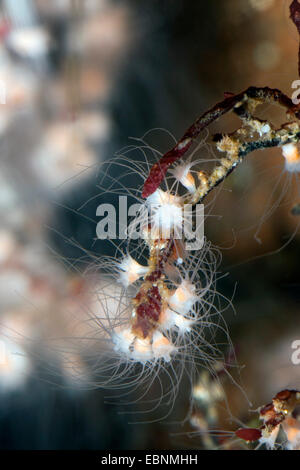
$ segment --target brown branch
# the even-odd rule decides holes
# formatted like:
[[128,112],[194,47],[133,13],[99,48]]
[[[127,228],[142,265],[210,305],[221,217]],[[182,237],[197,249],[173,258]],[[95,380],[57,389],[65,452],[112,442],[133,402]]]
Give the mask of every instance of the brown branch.
[[260,428],[240,428],[235,433],[237,437],[248,442],[253,442],[258,440],[262,437],[266,439],[270,438],[274,430],[291,416],[295,409],[300,403],[300,392],[296,390],[283,390],[276,395],[272,400],[272,402],[259,409],[259,417],[263,424]]
[[195,138],[200,134],[202,130],[225,114],[240,106],[245,102],[251,100],[254,105],[266,103],[270,103],[277,104],[285,108],[288,114],[300,119],[300,112],[289,98],[278,89],[250,87],[246,90],[238,94],[229,96],[199,117],[195,122],[184,134],[177,144],[160,159],[160,161],[154,164],[144,185],[142,195],[145,199],[152,194],[160,185],[164,178],[169,167],[174,163],[183,157],[192,144]]

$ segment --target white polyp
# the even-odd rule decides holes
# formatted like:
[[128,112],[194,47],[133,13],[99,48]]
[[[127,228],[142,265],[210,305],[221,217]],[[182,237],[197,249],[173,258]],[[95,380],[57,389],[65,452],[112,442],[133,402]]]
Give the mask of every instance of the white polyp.
[[275,448],[275,444],[279,431],[280,425],[277,425],[273,430],[270,435],[266,436],[263,435],[259,440],[259,443],[262,445],[266,445],[266,447],[268,450],[272,450]]
[[139,362],[145,362],[153,360],[153,353],[151,343],[149,339],[148,338],[144,339],[136,338],[134,342],[133,349],[131,353],[131,358]]
[[180,333],[185,334],[185,333],[189,333],[194,322],[194,321],[195,320],[186,318],[183,316],[178,314],[174,314],[174,322],[178,329]]
[[153,334],[152,350],[154,355],[155,360],[156,359],[163,359],[167,362],[171,362],[171,355],[175,353],[176,352],[176,348],[167,337],[164,336],[161,332],[157,331]]
[[114,345],[114,350],[118,352],[123,353],[126,355],[130,355],[131,346],[132,346],[135,339],[135,335],[132,333],[131,328],[127,328],[117,333],[114,333],[112,338]]
[[194,319],[189,319],[179,314],[178,314],[169,308],[168,308],[162,313],[160,322],[161,326],[164,330],[170,330],[174,328],[175,327],[177,327],[179,333],[184,334],[189,333],[194,322]]
[[283,421],[282,426],[284,431],[286,435],[287,440],[286,449],[289,450],[299,450],[300,448],[300,422],[296,419],[292,417],[288,417]]
[[177,351],[175,347],[168,338],[158,331],[154,332],[152,339],[148,338],[142,339],[133,334],[130,328],[126,328],[120,332],[113,335],[114,350],[122,354],[129,359],[142,363],[149,361],[155,361],[163,358],[168,363],[171,359],[171,354]]
[[285,159],[285,167],[287,171],[292,172],[300,172],[300,155],[299,150],[296,144],[292,143],[290,143],[282,146],[282,152],[283,156]]
[[169,171],[173,174],[173,175],[190,193],[194,193],[196,189],[195,181],[190,171],[192,164],[182,164],[177,166],[175,166],[177,167]]
[[148,270],[148,267],[142,266],[129,255],[128,254],[121,262],[119,266],[120,270],[119,277],[119,281],[122,283],[124,287],[127,287],[138,279],[146,274]]
[[154,231],[158,230],[164,234],[163,238],[168,238],[168,237],[172,229],[179,229],[181,230],[183,222],[183,216],[182,201],[180,197],[158,189],[148,197],[146,202],[148,207],[150,208],[150,218]]
[[163,330],[170,330],[175,326],[175,322],[174,317],[175,312],[168,308],[167,308],[161,312],[159,321],[161,326]]
[[179,287],[175,291],[169,299],[168,302],[170,308],[176,312],[182,315],[187,315],[192,309],[194,304],[198,298],[195,294],[195,286],[189,281],[183,280]]

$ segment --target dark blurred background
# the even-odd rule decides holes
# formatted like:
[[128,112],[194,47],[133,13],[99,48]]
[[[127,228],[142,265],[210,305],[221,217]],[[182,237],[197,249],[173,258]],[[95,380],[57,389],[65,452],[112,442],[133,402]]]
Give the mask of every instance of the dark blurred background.
[[[76,385],[79,379],[84,382],[87,372],[81,358],[75,355],[68,364],[51,351],[51,337],[72,335],[72,315],[80,316],[80,302],[90,302],[82,272],[102,254],[113,254],[112,246],[95,239],[96,209],[101,202],[117,201],[108,191],[112,177],[119,177],[119,169],[110,168],[111,174],[106,177],[106,163],[121,149],[151,130],[147,137],[149,144],[163,154],[172,144],[168,132],[176,138],[206,109],[222,99],[225,91],[237,92],[251,85],[277,87],[291,97],[291,84],[297,77],[297,32],[289,19],[288,0],[212,0],[208,1],[156,0],[145,2],[130,0],[1,0],[0,5],[0,308],[0,339],[5,358],[0,365],[0,449],[128,449],[206,447],[210,445],[197,435],[191,440],[175,434],[179,428],[168,423],[182,420],[189,405],[189,396],[182,387],[174,412],[165,423],[154,422],[151,416],[133,419],[128,412],[143,409],[143,403],[124,406],[107,404],[107,392],[98,389],[90,391]],[[300,388],[300,367],[291,363],[292,341],[300,339],[299,304],[299,217],[291,215],[291,207],[300,200],[300,181],[285,174],[280,150],[274,149],[251,155],[210,199],[213,217],[207,218],[206,235],[216,245],[221,247],[223,259],[220,271],[230,273],[219,281],[218,289],[234,302],[235,312],[230,307],[224,314],[242,371],[243,388],[256,409],[284,387]],[[247,423],[249,405],[238,388],[229,379],[224,387],[233,416]],[[230,118],[215,124],[214,133],[232,129],[236,121]],[[261,114],[280,122],[281,115],[268,106]],[[221,413],[218,429],[232,426],[225,415]],[[132,175],[126,182],[131,188],[138,183]],[[129,158],[140,159],[138,151],[133,151]],[[188,423],[180,431],[189,432]]]

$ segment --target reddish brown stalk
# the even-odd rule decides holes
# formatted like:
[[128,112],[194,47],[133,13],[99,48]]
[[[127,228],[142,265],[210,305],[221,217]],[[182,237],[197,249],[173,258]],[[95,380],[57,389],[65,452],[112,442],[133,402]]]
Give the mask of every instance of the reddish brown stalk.
[[[133,300],[134,310],[135,314],[132,323],[132,330],[137,336],[146,339],[155,328],[159,321],[163,306],[164,301],[163,300],[164,295],[163,290],[165,289],[163,281],[164,279],[164,268],[166,263],[173,253],[174,249],[174,240],[165,240],[162,244],[161,240],[157,245],[155,242],[149,261],[150,272],[145,278],[143,283],[137,295]],[[164,247],[159,247],[161,243]]]
[[261,431],[261,430],[254,428],[239,428],[235,433],[237,437],[246,441],[247,442],[254,442],[260,439],[262,434]]

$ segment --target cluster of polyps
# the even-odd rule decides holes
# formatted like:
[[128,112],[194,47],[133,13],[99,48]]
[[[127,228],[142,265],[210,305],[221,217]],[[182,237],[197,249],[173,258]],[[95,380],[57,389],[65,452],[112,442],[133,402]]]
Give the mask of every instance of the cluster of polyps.
[[[170,362],[175,355],[181,354],[188,344],[192,344],[196,329],[203,326],[202,321],[208,325],[207,313],[212,307],[212,296],[215,292],[215,277],[216,261],[215,254],[207,244],[198,252],[185,251],[184,240],[179,240],[177,235],[182,229],[184,222],[183,210],[185,197],[158,189],[145,200],[145,208],[151,211],[151,217],[144,222],[140,219],[143,235],[142,245],[147,247],[149,254],[147,265],[141,265],[129,253],[117,262],[118,280],[128,293],[133,292],[130,303],[128,321],[122,328],[118,327],[112,334],[115,351],[129,360],[142,363],[160,361]],[[189,170],[191,164],[184,166],[178,166],[172,172],[176,179],[192,194],[195,189],[195,181]],[[168,239],[161,234],[169,234]]]
[[284,445],[287,450],[300,450],[300,420],[293,416],[296,407],[299,406],[300,400],[300,392],[296,390],[283,390],[276,395],[272,400],[272,402],[259,409],[259,418],[264,424],[259,428],[242,428],[236,431],[236,435],[240,438],[248,442],[253,442],[258,441],[260,445],[264,444],[268,449],[274,449],[281,428],[285,434]]
[[[214,289],[214,271],[204,273],[207,277],[204,281],[198,271],[201,269],[201,256],[197,260],[195,256],[177,257],[177,250],[174,242],[165,242],[157,241],[156,246],[148,267],[142,266],[129,256],[120,261],[120,269],[119,280],[125,287],[138,282],[137,293],[132,299],[131,316],[130,323],[123,329],[114,334],[113,338],[116,349],[131,359],[141,362],[163,359],[168,362],[180,349],[185,337],[189,335],[194,327],[201,321],[201,317],[205,318],[207,297]],[[166,243],[170,244],[166,251],[161,248]],[[183,256],[182,249],[179,255]]]

